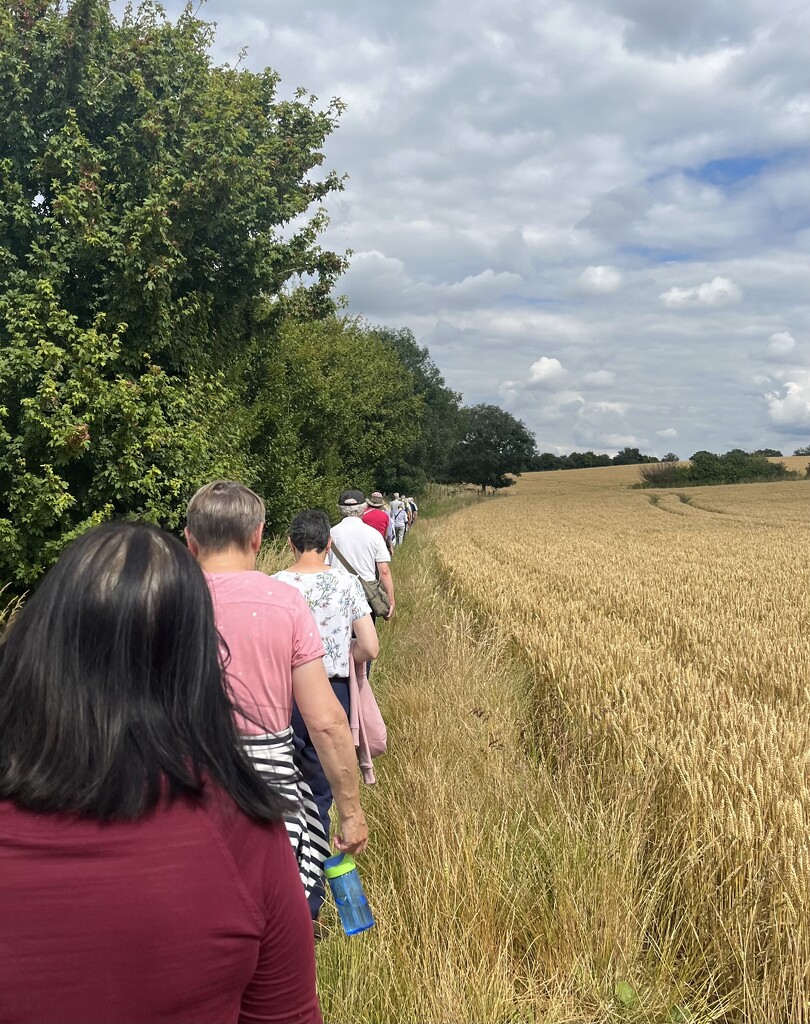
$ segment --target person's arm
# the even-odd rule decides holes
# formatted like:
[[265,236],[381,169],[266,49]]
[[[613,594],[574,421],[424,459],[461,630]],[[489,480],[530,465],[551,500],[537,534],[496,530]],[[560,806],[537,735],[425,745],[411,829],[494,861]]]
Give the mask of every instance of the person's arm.
[[321,658],[295,667],[292,671],[293,694],[331,789],[339,818],[339,831],[334,840],[338,850],[358,855],[365,850],[368,839],[368,829],[360,803],[358,774],[356,753],[347,717],[328,681]]
[[356,661],[366,662],[377,658],[379,651],[379,638],[373,620],[369,614],[354,620],[352,624],[356,641],[353,654]]
[[395,601],[393,579],[390,568],[389,562],[376,562],[382,585],[388,595],[390,604],[390,609],[388,615],[384,618],[389,619],[394,615]]

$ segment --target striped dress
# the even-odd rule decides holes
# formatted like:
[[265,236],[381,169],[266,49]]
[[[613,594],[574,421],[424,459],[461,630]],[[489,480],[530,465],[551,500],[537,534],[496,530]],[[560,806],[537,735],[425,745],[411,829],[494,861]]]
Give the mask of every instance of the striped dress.
[[288,798],[294,805],[294,809],[284,815],[285,826],[298,863],[300,875],[307,897],[323,875],[323,863],[331,854],[328,838],[325,834],[309,785],[303,778],[295,762],[292,726],[282,731],[260,735],[243,735],[242,740],[246,751],[257,771],[266,778],[281,795]]

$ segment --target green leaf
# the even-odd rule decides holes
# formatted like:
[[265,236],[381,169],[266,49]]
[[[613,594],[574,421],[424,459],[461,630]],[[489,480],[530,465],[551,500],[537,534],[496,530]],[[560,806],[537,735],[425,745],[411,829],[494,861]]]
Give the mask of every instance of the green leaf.
[[638,995],[632,986],[626,981],[618,981],[615,986],[614,993],[617,1000],[620,1004],[629,1009],[637,1008],[639,1004]]

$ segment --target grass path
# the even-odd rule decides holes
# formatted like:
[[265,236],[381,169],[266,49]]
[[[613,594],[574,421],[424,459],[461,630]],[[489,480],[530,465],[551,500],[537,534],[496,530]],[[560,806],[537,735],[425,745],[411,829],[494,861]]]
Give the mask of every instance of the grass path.
[[672,993],[658,993],[656,1018],[614,995],[634,965],[615,962],[614,936],[638,925],[624,920],[621,892],[632,888],[636,880],[624,876],[632,855],[593,872],[593,850],[610,845],[614,853],[637,841],[626,827],[628,808],[591,811],[565,780],[557,779],[531,746],[532,680],[497,635],[449,597],[434,560],[435,523],[423,519],[396,557],[397,615],[393,623],[381,626],[382,651],[373,673],[376,694],[389,728],[389,753],[378,761],[378,785],[364,788],[363,799],[371,830],[371,846],[359,865],[378,925],[363,936],[346,940],[332,916],[332,933],[318,948],[319,988],[325,1019],[332,1022],[442,1024],[449,1022],[580,1022],[667,1019]]
[[[347,941],[336,931],[318,947],[319,985],[325,1018],[332,1022],[513,1020],[526,994],[517,978],[523,973],[513,961],[513,934],[521,925],[515,909],[517,893],[504,893],[492,871],[494,861],[520,856],[517,827],[508,832],[502,811],[504,776],[513,776],[517,729],[509,702],[504,701],[498,643],[478,632],[470,618],[446,601],[431,553],[432,522],[423,519],[396,556],[397,615],[393,623],[380,626],[382,650],[372,678],[389,730],[389,753],[378,761],[378,785],[364,788],[364,804],[371,828],[371,846],[360,865],[378,926],[365,936]],[[485,795],[494,779],[501,804],[495,809]],[[512,797],[519,799],[520,782],[514,778]]]

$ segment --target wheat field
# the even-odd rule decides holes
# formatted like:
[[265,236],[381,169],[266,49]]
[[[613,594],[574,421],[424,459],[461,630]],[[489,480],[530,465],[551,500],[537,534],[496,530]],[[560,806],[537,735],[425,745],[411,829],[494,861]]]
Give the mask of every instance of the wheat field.
[[[637,466],[527,475],[506,493],[420,523],[394,560],[398,615],[379,627],[383,651],[371,677],[389,728],[389,753],[378,761],[378,785],[362,792],[372,840],[360,868],[378,926],[347,941],[327,907],[328,938],[318,945],[318,983],[325,1019],[338,1022],[424,1024],[600,1024],[604,1022],[775,1024],[810,1021],[810,712],[810,567],[810,481],[659,491],[633,489]],[[263,565],[270,570],[288,556],[268,547]]]
[[[509,646],[516,662],[530,667],[519,761],[527,752],[546,768],[546,784],[565,807],[560,843],[578,881],[571,886],[559,864],[549,875],[548,890],[537,887],[529,917],[546,921],[543,967],[574,1000],[555,1019],[609,1019],[613,1013],[651,1020],[731,1020],[771,1023],[810,1019],[810,481],[656,491],[635,489],[637,466],[527,475],[508,496],[463,511],[436,526],[433,539],[440,571],[462,605]],[[585,1011],[574,995],[578,971],[589,976],[592,995],[601,979],[614,979],[615,1009]],[[794,459],[790,468],[803,469],[808,459]],[[535,856],[547,859],[547,847],[540,843]]]

